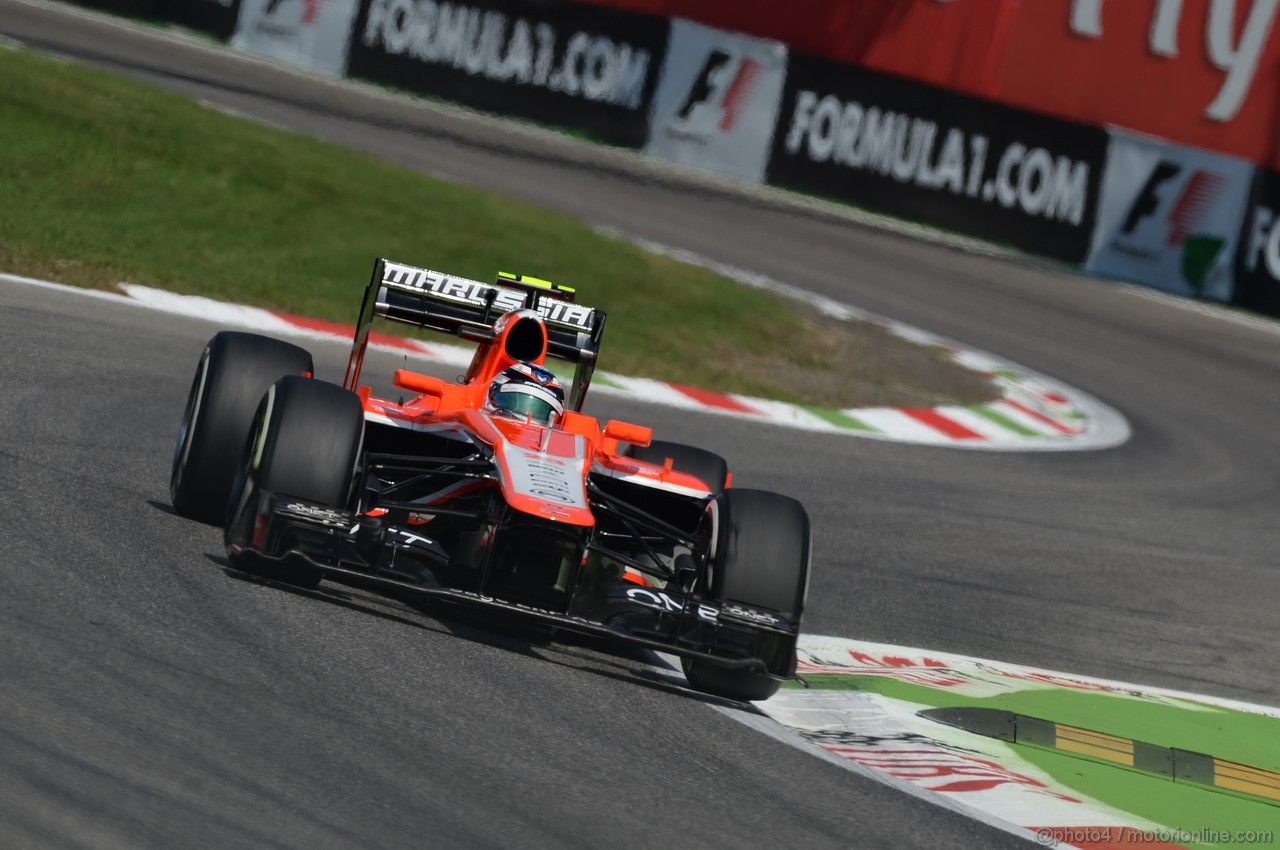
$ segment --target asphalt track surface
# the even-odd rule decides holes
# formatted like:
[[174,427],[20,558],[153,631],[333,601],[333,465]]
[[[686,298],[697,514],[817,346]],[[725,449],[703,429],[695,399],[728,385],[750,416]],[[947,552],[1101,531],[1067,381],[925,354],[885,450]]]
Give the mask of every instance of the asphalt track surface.
[[[645,661],[585,645],[541,646],[481,623],[435,618],[394,601],[339,585],[311,594],[257,584],[224,567],[218,531],[179,519],[167,510],[167,475],[178,420],[198,351],[215,327],[103,301],[0,283],[0,536],[0,847],[933,847],[1024,846],[1013,837],[850,774],[736,723]],[[1279,588],[1280,334],[1145,298],[1124,287],[931,245],[730,191],[691,187],[568,142],[528,136],[24,3],[0,0],[0,34],[463,182],[497,189],[767,274],[989,350],[1078,386],[1123,411],[1135,427],[1131,442],[1113,451],[1057,454],[988,454],[817,435],[596,398],[593,412],[651,422],[660,436],[717,447],[734,463],[736,484],[776,489],[802,498],[815,520],[815,570],[805,630],[961,653],[1266,703],[1280,704],[1280,653],[1275,652]],[[321,378],[338,376],[343,352],[316,345]]]

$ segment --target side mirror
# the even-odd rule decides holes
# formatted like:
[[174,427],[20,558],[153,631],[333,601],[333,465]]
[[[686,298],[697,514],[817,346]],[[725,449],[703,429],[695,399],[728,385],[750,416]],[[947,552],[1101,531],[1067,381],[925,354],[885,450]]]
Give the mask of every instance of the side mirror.
[[642,426],[617,420],[610,420],[605,424],[604,433],[604,438],[624,442],[643,447],[650,445],[652,438],[652,429]]
[[400,388],[427,395],[439,397],[443,394],[446,383],[443,379],[406,370],[400,369],[393,373],[393,384]]

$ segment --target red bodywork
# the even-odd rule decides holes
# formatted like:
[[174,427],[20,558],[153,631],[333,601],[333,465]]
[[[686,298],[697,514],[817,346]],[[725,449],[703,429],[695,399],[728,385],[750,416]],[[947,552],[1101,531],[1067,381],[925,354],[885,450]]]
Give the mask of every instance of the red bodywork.
[[[367,385],[357,388],[368,419],[424,431],[440,425],[460,426],[493,449],[495,464],[505,500],[514,509],[540,518],[585,528],[596,524],[585,497],[585,479],[591,471],[666,490],[677,490],[690,495],[710,496],[711,490],[699,479],[672,469],[670,461],[661,467],[618,454],[622,443],[647,447],[653,434],[650,428],[614,420],[602,424],[594,417],[570,409],[551,427],[527,421],[520,421],[485,410],[486,391],[495,376],[518,361],[544,365],[547,351],[546,331],[541,318],[531,310],[514,310],[502,316],[493,325],[493,338],[480,342],[462,383],[451,383],[437,377],[401,369],[394,372],[393,385],[417,394],[401,403],[375,398]],[[518,347],[509,340],[514,333],[529,339],[534,325],[542,340],[534,359],[515,360],[510,352]]]

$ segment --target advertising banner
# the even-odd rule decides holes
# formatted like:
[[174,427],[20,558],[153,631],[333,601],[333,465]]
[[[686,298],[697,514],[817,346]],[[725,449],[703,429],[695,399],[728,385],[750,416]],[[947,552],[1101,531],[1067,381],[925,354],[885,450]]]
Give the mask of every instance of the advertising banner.
[[[1010,19],[1025,11],[1030,13],[1052,0],[1019,3],[1008,0],[756,0],[580,0],[588,3],[660,16],[679,17],[724,30],[778,41],[788,45],[790,50],[894,74],[980,96],[990,95],[986,88],[1000,62],[1000,49],[1008,31]],[[1135,0],[1112,0],[1116,2],[1139,2]]]
[[557,2],[528,3],[517,0],[472,0],[454,3],[431,0],[361,0],[351,41],[347,74],[455,101],[474,107],[577,129],[609,142],[641,148],[647,139],[648,113],[665,56],[670,22],[601,8]]
[[[167,0],[160,5],[160,17],[177,25],[204,32],[224,41],[229,40],[234,30],[239,13],[241,0]],[[291,0],[296,3],[302,0]]]
[[1280,167],[1280,0],[919,0],[668,0],[583,0],[615,8],[674,16],[787,43],[791,50],[904,77],[1010,105],[1091,124],[1115,125]]
[[1003,102],[1035,108],[1092,123],[1111,124],[1264,163],[1280,154],[1275,142],[1280,116],[1280,0],[1039,0],[1021,5],[1002,42],[1000,76],[995,96]]
[[1232,299],[1236,245],[1253,176],[1253,165],[1244,160],[1113,129],[1092,249],[1085,268],[1089,271],[1134,281],[1179,294],[1228,301]]
[[1072,262],[1082,262],[1087,255],[1107,146],[1106,131],[1007,107],[909,81],[800,54],[792,54],[767,175],[769,183],[847,200],[867,207]]
[[307,67],[330,74],[341,75],[345,73],[348,45],[358,0],[241,0],[241,9],[235,32],[231,39],[231,46],[249,52]]
[[190,29],[202,31],[225,41],[230,37],[235,25],[241,0],[73,0],[76,4],[105,10],[123,15],[167,21]]
[[672,161],[759,182],[763,180],[786,72],[787,50],[781,43],[730,33],[678,19],[673,21],[667,56],[653,104],[646,152]]
[[1249,205],[1237,252],[1235,303],[1250,309],[1280,316],[1280,173],[1260,168],[1256,173]]
[[167,0],[72,0],[78,5],[100,9],[128,16],[144,18],[162,18],[164,9],[167,5]]

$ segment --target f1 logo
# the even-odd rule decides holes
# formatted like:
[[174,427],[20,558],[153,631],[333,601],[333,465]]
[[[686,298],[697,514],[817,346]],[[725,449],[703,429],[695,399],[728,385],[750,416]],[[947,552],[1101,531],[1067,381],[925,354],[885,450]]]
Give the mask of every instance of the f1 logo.
[[[303,0],[304,8],[301,23],[306,24],[312,23],[319,12],[319,8],[322,0]],[[286,0],[268,0],[267,4],[264,10],[263,14],[268,17],[272,15]]]
[[1176,163],[1162,160],[1151,173],[1131,206],[1123,224],[1122,231],[1125,235],[1131,235],[1141,221],[1145,218],[1156,213],[1159,208],[1160,199],[1156,191],[1162,184],[1175,177],[1180,173],[1181,167]]
[[[736,54],[716,47],[710,51],[692,84],[682,104],[675,114],[673,123],[684,125],[703,125],[709,133],[709,126],[713,121],[721,132],[730,132],[737,122],[741,108],[762,70],[761,62],[752,58],[739,58]],[[715,112],[719,113],[717,122]]]
[[[1173,204],[1168,217],[1169,228],[1165,241],[1168,246],[1180,245],[1195,232],[1204,216],[1210,211],[1219,192],[1227,184],[1224,176],[1202,169],[1196,169],[1191,174]],[[1161,207],[1160,186],[1181,174],[1183,168],[1178,163],[1162,160],[1155,167],[1128,211],[1121,232],[1130,236],[1144,219],[1157,213]]]
[[[723,76],[725,67],[733,57],[732,53],[719,49],[714,49],[708,55],[698,75],[695,79],[682,105],[676,114],[678,120],[687,121],[696,106],[709,100],[719,87],[719,78]],[[717,86],[712,85],[713,78],[717,80]]]

